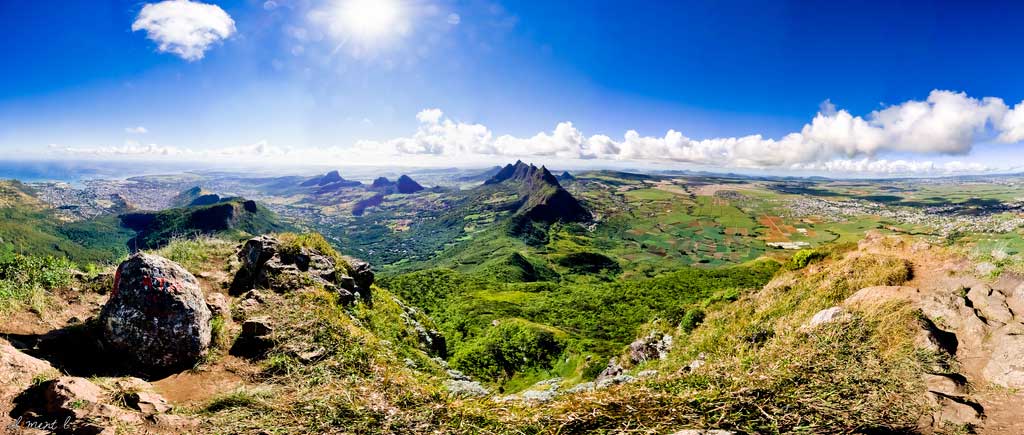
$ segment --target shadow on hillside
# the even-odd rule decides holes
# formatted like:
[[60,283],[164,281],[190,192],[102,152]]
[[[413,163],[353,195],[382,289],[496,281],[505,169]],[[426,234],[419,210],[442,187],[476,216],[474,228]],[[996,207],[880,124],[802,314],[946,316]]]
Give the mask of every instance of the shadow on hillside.
[[100,337],[98,325],[92,322],[71,325],[42,334],[0,334],[0,336],[10,342],[12,346],[29,355],[47,361],[57,369],[70,376],[87,377],[95,376],[112,377],[133,376],[148,380],[157,379],[172,374],[173,371],[158,373],[144,371],[130,365],[125,355],[107,349]]

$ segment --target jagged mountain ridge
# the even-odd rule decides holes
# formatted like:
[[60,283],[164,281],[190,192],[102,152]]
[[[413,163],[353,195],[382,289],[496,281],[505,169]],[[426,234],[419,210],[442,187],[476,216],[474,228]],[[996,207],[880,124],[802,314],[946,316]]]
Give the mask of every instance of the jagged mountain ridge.
[[521,196],[522,204],[516,214],[534,221],[551,223],[556,221],[577,222],[587,221],[592,217],[589,211],[582,206],[577,199],[562,187],[555,176],[543,166],[539,167],[518,161],[504,167],[490,179],[485,181],[484,185],[495,185],[513,182],[519,183],[517,188]]

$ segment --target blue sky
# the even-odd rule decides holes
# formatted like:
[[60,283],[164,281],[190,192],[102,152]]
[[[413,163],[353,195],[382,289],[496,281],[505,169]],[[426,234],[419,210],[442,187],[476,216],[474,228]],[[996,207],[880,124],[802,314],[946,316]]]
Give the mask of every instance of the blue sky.
[[[1024,7],[1015,2],[901,2],[701,1],[689,2],[376,0],[388,10],[373,10],[372,0],[108,1],[81,2],[0,2],[0,42],[7,67],[0,69],[0,157],[210,159],[302,162],[448,164],[501,161],[519,157],[576,164],[641,163],[661,166],[785,171],[982,171],[1004,169],[1024,132],[1024,113],[1013,110],[1024,99],[1023,58],[1017,55]],[[174,44],[182,22],[214,36],[203,46]]]

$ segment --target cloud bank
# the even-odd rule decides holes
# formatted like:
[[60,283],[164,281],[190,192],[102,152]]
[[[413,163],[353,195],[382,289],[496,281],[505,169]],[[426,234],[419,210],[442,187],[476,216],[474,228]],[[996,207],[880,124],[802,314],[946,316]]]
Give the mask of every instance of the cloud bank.
[[559,122],[551,132],[541,132],[529,137],[497,135],[485,125],[455,121],[438,108],[423,110],[416,115],[418,126],[412,135],[381,141],[359,141],[352,145],[309,148],[275,147],[264,142],[246,146],[195,150],[130,142],[121,147],[65,148],[61,152],[83,156],[106,157],[155,155],[185,159],[273,160],[290,163],[315,162],[319,164],[350,163],[354,154],[362,161],[386,164],[441,165],[470,162],[495,162],[516,158],[602,162],[643,162],[677,167],[682,164],[730,170],[753,170],[896,175],[940,175],[1005,171],[1010,167],[997,168],[964,159],[951,161],[949,156],[966,156],[980,143],[1016,143],[1024,140],[1024,102],[1011,107],[996,97],[973,98],[963,93],[935,90],[924,101],[909,101],[877,110],[863,116],[856,116],[825,101],[813,119],[797,131],[776,139],[757,135],[701,139],[690,138],[674,129],[659,137],[643,136],[631,129],[618,139],[598,134],[588,136],[570,122]]
[[235,22],[223,9],[215,5],[187,0],[167,0],[157,3],[145,4],[132,26],[132,31],[144,30],[147,34],[147,38],[157,43],[159,51],[172,53],[188,61],[195,61],[203,58],[210,46],[235,34]]
[[889,153],[924,155],[967,155],[978,142],[989,141],[1012,143],[1024,140],[1024,102],[1011,109],[1000,98],[990,97],[978,99],[952,91],[934,90],[925,101],[909,101],[875,111],[863,117],[836,108],[827,100],[814,118],[799,131],[774,139],[756,135],[693,140],[675,129],[660,137],[643,136],[633,130],[627,131],[620,140],[604,135],[587,136],[570,122],[561,122],[550,132],[542,132],[530,137],[497,136],[485,125],[457,122],[447,117],[438,109],[426,109],[416,116],[420,124],[413,135],[381,142],[363,141],[356,146],[367,149],[389,149],[399,154],[458,156],[468,154],[516,157],[550,157],[580,159],[630,160],[686,163],[732,168],[764,169],[775,168],[803,169],[814,168],[844,168],[852,171],[869,168],[890,172],[892,168],[902,168],[913,172],[929,165],[876,159],[878,155]]

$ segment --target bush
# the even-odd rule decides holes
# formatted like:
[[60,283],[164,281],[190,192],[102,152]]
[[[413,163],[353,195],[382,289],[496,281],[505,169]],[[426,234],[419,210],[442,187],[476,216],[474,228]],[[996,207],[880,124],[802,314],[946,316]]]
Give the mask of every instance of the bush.
[[6,311],[26,305],[38,312],[43,309],[49,290],[70,285],[71,281],[71,273],[74,268],[74,264],[64,258],[27,256],[9,252],[0,253],[0,311]]
[[564,346],[558,338],[550,331],[515,321],[501,323],[475,339],[462,346],[452,359],[452,366],[472,375],[493,379],[508,379],[525,368],[550,368],[552,360],[562,353]]
[[809,249],[805,249],[796,252],[793,256],[790,262],[790,268],[794,270],[801,269],[816,261],[827,257],[827,254],[818,250]]

